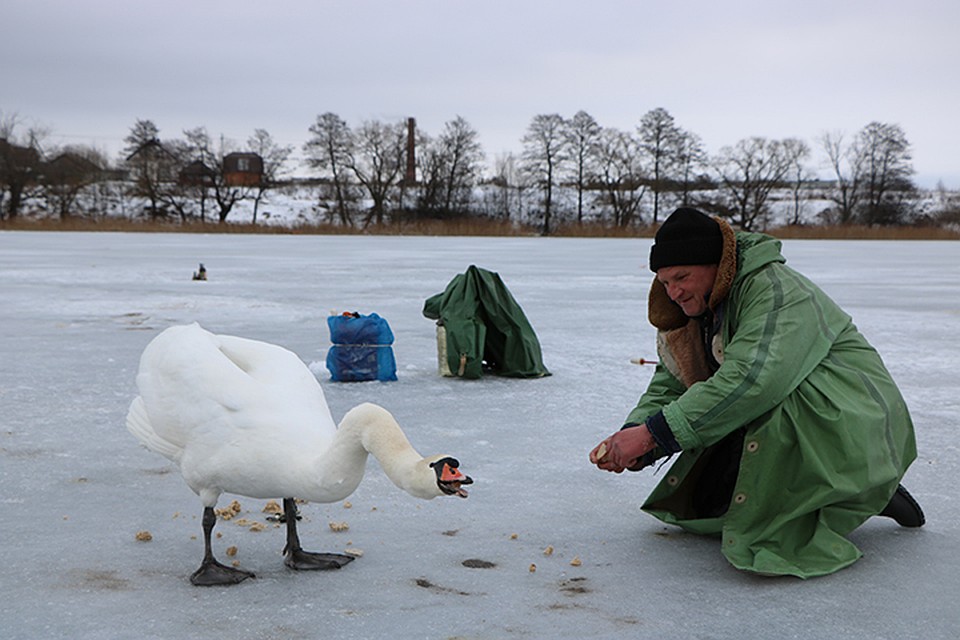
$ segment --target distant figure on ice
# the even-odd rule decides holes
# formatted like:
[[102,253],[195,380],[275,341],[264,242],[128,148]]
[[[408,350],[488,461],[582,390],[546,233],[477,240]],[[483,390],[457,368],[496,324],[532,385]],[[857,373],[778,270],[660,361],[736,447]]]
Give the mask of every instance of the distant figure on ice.
[[207,273],[204,264],[200,262],[198,271],[194,272],[192,279],[196,281],[197,280],[207,280]]
[[905,402],[877,352],[856,329],[849,316],[811,281],[784,264],[779,241],[767,235],[734,231],[727,223],[690,208],[676,209],[657,232],[650,256],[650,269],[656,273],[649,296],[648,317],[656,329],[660,362],[646,390],[620,430],[599,443],[589,454],[591,462],[607,472],[637,471],[677,452],[679,456],[642,508],[663,521],[695,533],[721,536],[722,553],[735,568],[768,575],[792,575],[804,578],[832,573],[855,562],[863,554],[845,536],[873,515],[889,516],[905,527],[922,527],[925,515],[900,482],[916,454],[914,430]]

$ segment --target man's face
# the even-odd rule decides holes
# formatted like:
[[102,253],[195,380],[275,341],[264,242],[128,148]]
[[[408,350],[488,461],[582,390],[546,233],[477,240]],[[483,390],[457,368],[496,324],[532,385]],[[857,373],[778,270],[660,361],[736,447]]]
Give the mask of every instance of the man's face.
[[657,278],[664,286],[670,299],[679,305],[688,317],[700,316],[707,311],[707,301],[715,281],[718,269],[718,265],[682,265],[676,266],[663,267],[657,271]]

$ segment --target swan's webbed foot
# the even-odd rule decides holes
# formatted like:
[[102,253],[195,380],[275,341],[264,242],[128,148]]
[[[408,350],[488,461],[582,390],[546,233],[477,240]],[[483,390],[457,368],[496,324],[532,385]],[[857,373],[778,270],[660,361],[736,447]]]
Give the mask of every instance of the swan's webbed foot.
[[205,560],[197,570],[190,576],[190,581],[193,585],[200,586],[209,586],[230,585],[239,583],[249,578],[256,578],[254,573],[237,568],[226,566],[214,560],[209,561]]
[[256,577],[253,573],[240,569],[223,565],[214,558],[211,542],[211,535],[217,521],[217,517],[212,506],[204,507],[202,522],[204,537],[204,557],[200,567],[191,575],[190,580],[193,585],[202,586],[230,585],[239,583],[246,579]]
[[332,553],[322,553],[310,552],[299,549],[294,550],[286,550],[284,564],[288,567],[295,570],[332,570],[341,568],[353,560],[354,556]]
[[301,547],[297,529],[298,512],[293,498],[284,498],[283,503],[284,514],[293,514],[297,517],[289,517],[285,518],[287,529],[287,543],[283,551],[285,558],[284,562],[287,567],[297,570],[332,570],[341,568],[353,560],[353,556],[331,553],[317,553],[304,551]]

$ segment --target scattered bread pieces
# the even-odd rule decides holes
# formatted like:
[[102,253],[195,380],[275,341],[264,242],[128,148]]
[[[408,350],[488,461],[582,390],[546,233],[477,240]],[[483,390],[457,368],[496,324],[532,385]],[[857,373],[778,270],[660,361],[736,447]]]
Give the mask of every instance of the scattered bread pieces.
[[242,509],[241,505],[237,500],[233,500],[227,507],[220,509],[216,509],[215,512],[217,516],[224,520],[231,520],[235,515],[239,514]]
[[345,554],[355,557],[362,557],[363,553],[363,550],[356,548],[347,548],[343,550]]
[[230,556],[232,557],[237,555],[238,549],[236,546],[229,546],[225,551],[226,555]]
[[253,532],[259,532],[265,530],[266,526],[264,523],[258,522],[254,522],[249,525],[249,530]]
[[348,501],[345,501],[343,504],[343,508],[348,509],[352,508],[352,503]]
[[274,500],[269,500],[265,505],[262,510],[263,513],[274,514],[278,514],[282,512],[282,507]]
[[577,567],[582,565],[582,562],[578,555],[576,556],[571,560],[570,565],[573,566]]
[[512,533],[510,536],[511,541],[512,540],[514,540],[518,539],[518,535],[517,533]]
[[329,527],[332,531],[337,532],[341,532],[349,530],[349,526],[347,522],[329,522]]
[[554,548],[550,545],[549,545],[544,549],[543,554],[546,556],[550,556],[554,553]]
[[135,540],[142,542],[147,542],[152,541],[152,534],[148,531],[144,530],[142,531],[138,531],[135,536]]
[[537,567],[536,566],[535,564],[531,563],[529,567],[529,572],[532,573],[536,572]]

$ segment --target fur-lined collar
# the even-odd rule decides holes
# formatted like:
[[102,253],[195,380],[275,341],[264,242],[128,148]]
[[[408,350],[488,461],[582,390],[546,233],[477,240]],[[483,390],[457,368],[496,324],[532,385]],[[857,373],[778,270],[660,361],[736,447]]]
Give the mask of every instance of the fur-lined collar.
[[[648,300],[648,317],[652,325],[658,329],[657,348],[661,363],[688,388],[697,382],[705,380],[712,375],[706,355],[699,320],[687,317],[679,306],[670,299],[663,284],[654,277]],[[708,304],[713,312],[728,296],[737,272],[737,246],[735,232],[726,221],[715,218],[720,225],[723,241],[722,251],[717,274]]]

